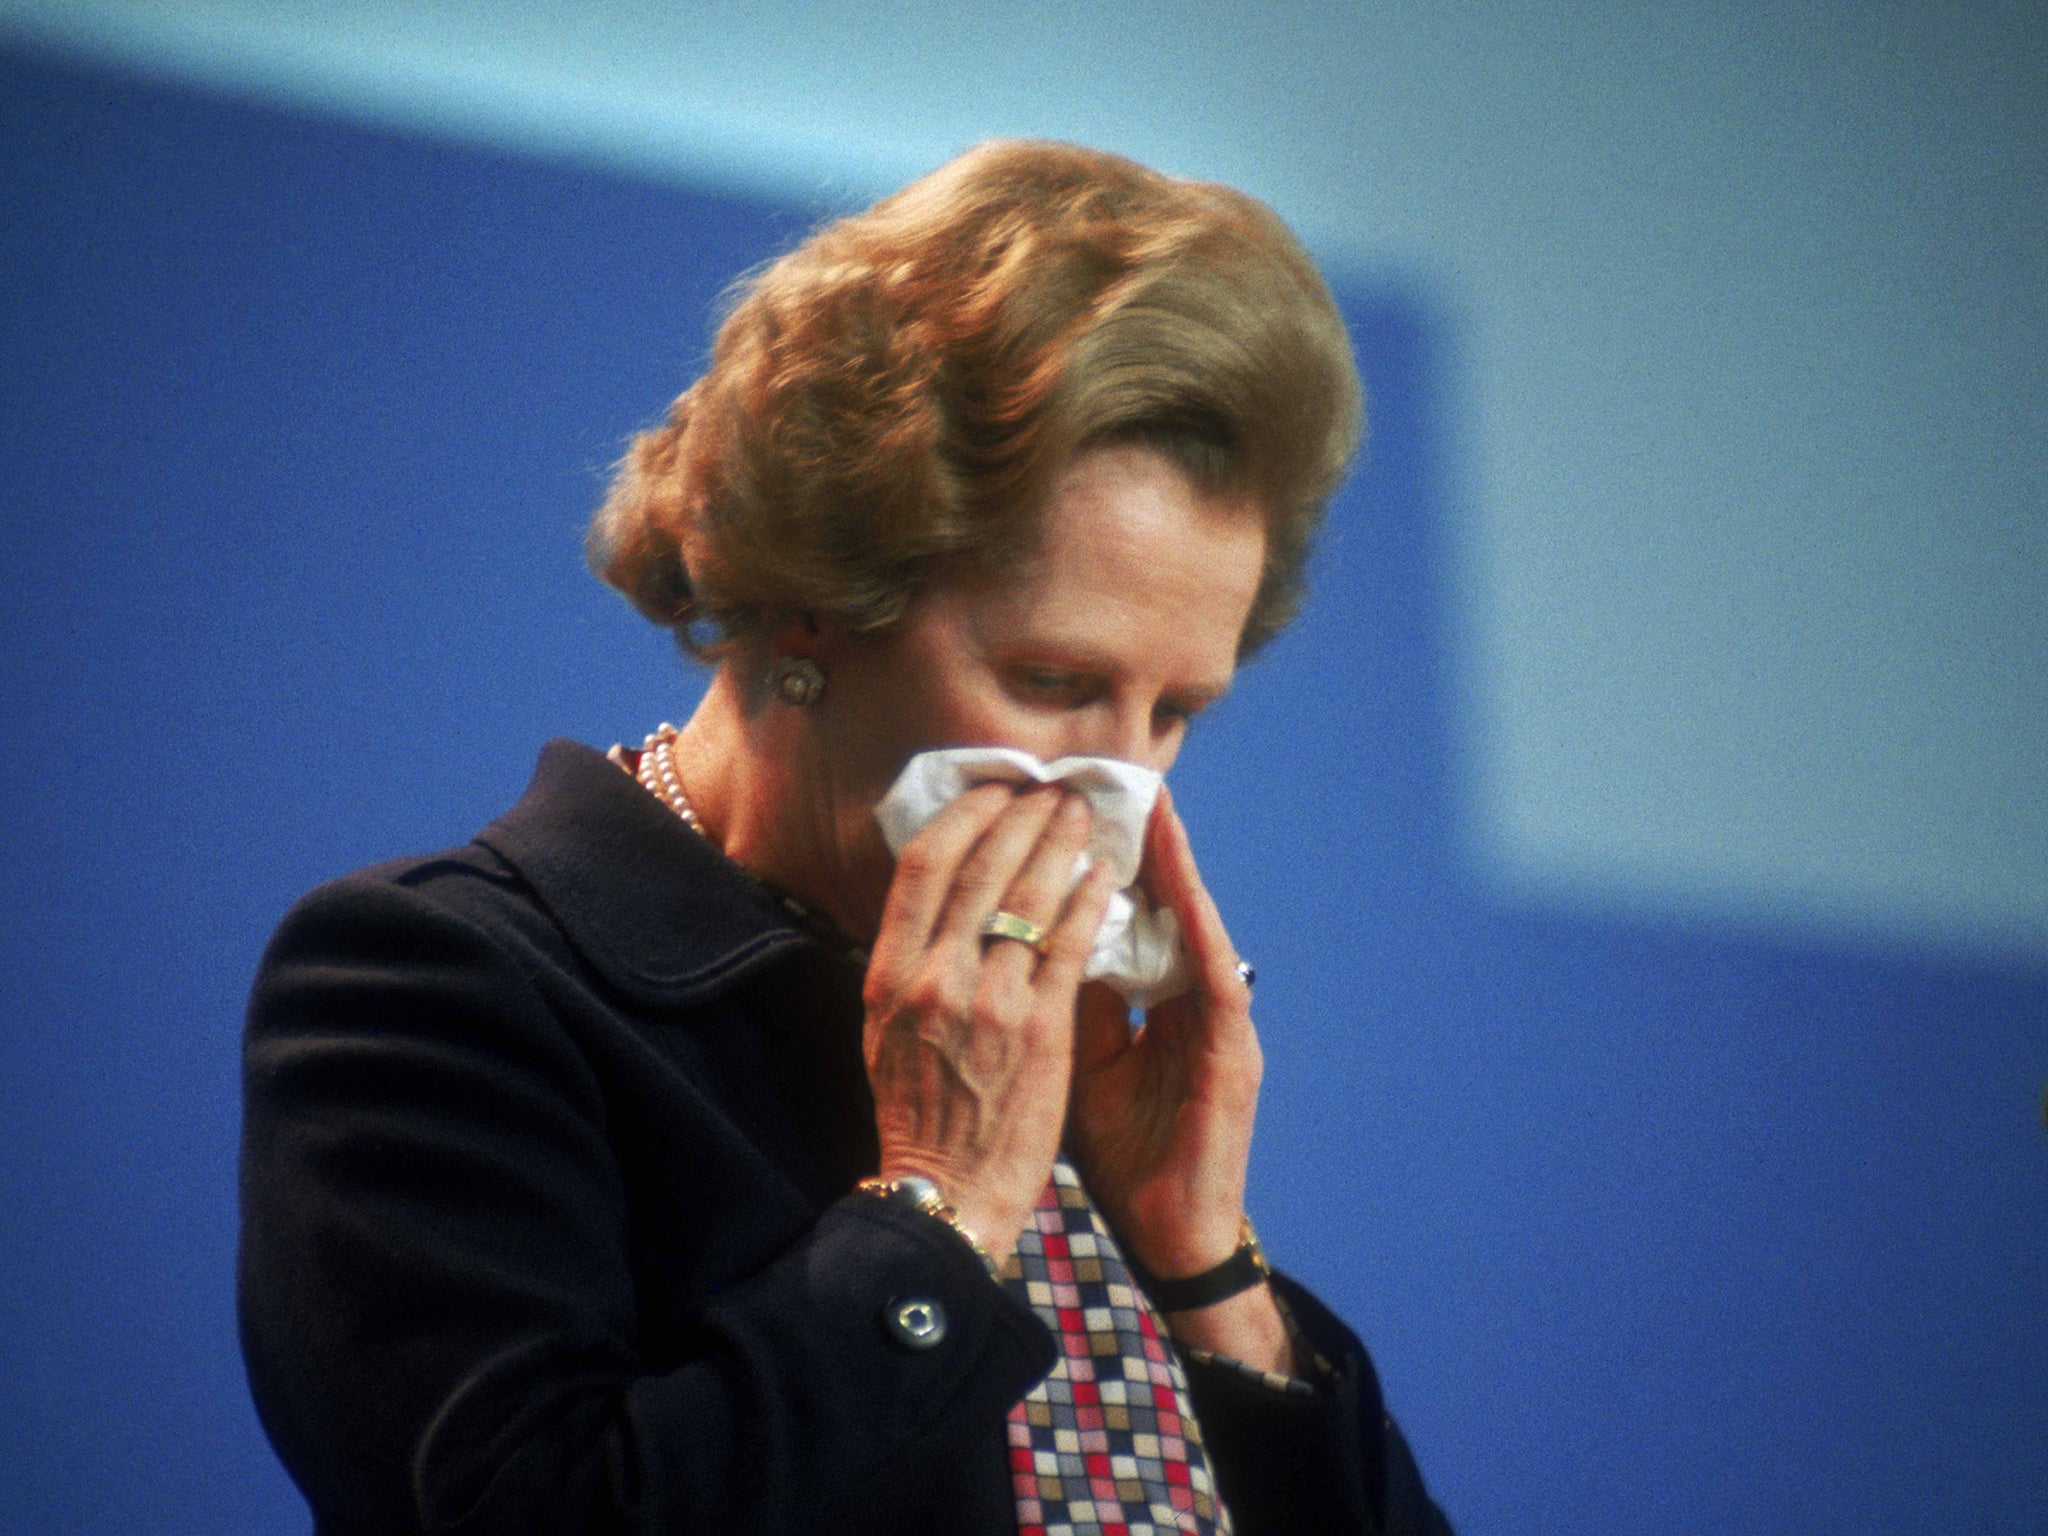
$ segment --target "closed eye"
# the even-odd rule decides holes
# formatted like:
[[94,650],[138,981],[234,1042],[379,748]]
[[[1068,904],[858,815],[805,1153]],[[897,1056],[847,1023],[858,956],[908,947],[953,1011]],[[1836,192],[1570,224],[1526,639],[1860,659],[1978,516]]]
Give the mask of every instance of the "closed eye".
[[1033,699],[1051,704],[1072,705],[1087,702],[1099,690],[1093,680],[1082,674],[1044,669],[1022,669],[1015,678],[1020,692]]
[[[1040,667],[1019,667],[1012,672],[1010,686],[1017,696],[1032,704],[1055,709],[1076,709],[1095,703],[1108,695],[1112,686],[1107,679],[1093,672]],[[1161,695],[1153,706],[1154,728],[1165,729],[1186,725],[1209,708],[1220,694],[1204,691],[1186,694]]]

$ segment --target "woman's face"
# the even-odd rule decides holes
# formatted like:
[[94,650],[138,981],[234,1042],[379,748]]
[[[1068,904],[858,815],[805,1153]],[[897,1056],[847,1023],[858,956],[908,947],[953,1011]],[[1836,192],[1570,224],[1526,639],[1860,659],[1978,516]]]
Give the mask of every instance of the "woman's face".
[[1039,547],[1009,571],[940,581],[917,599],[902,622],[880,637],[825,636],[816,654],[829,682],[811,723],[846,855],[875,842],[870,811],[915,753],[940,747],[993,745],[1017,748],[1047,760],[1069,755],[1108,756],[1164,771],[1178,754],[1190,720],[1229,689],[1240,638],[1261,577],[1266,534],[1255,508],[1200,493],[1170,460],[1143,446],[1113,445],[1079,454],[1057,481],[1043,514]]

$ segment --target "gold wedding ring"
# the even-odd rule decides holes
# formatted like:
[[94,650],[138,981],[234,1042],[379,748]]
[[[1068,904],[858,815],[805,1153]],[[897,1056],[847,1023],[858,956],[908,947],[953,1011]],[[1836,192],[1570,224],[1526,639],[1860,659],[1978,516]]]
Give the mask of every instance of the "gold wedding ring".
[[981,926],[981,935],[987,939],[1009,939],[1024,943],[1040,954],[1045,954],[1047,930],[1017,914],[999,909],[990,915]]

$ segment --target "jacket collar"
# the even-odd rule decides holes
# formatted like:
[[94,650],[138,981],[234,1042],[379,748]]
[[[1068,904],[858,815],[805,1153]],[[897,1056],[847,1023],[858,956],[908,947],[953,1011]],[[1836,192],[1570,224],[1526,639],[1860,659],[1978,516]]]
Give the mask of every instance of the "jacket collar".
[[513,808],[478,834],[476,840],[502,857],[525,879],[578,951],[612,986],[651,1006],[699,1004],[810,941],[762,888],[606,757],[578,743],[559,739],[546,744],[527,792]]

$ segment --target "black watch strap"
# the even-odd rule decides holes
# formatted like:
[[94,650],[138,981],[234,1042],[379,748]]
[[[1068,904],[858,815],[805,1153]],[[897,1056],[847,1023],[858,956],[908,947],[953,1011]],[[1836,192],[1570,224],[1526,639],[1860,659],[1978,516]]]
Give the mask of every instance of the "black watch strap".
[[1163,1313],[1199,1309],[1230,1298],[1263,1283],[1271,1272],[1248,1218],[1243,1223],[1241,1244],[1226,1261],[1198,1274],[1170,1280],[1152,1274],[1134,1258],[1126,1255],[1128,1266],[1157,1309]]

